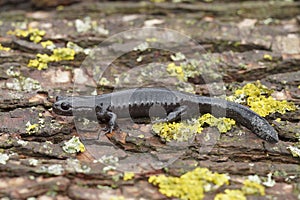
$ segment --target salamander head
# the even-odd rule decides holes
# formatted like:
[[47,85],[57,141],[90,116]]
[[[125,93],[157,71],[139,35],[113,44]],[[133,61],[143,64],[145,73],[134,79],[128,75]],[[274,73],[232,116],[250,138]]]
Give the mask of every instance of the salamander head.
[[53,111],[57,114],[67,116],[71,116],[73,115],[73,111],[72,100],[71,98],[58,96],[56,97],[56,101],[53,105]]
[[53,111],[57,114],[67,116],[75,116],[87,117],[94,116],[95,114],[95,106],[96,108],[95,96],[74,96],[64,97],[58,96],[57,98],[56,96],[56,101],[53,105]]

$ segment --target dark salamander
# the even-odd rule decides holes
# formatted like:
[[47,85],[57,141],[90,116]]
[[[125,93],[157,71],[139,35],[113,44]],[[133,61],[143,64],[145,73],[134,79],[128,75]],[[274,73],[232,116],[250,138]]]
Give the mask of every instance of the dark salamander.
[[107,123],[108,127],[107,131],[110,132],[116,127],[116,118],[126,118],[130,117],[133,119],[138,118],[157,117],[160,119],[154,122],[171,122],[189,118],[207,113],[211,113],[217,117],[228,117],[233,119],[238,123],[246,127],[261,138],[269,142],[274,143],[278,142],[278,135],[274,128],[263,118],[245,106],[232,102],[221,99],[201,96],[160,88],[139,88],[135,89],[131,89],[95,96],[57,97],[56,101],[53,105],[53,111],[58,114],[68,116],[76,115],[77,116],[88,117],[92,115],[96,116],[99,123]]

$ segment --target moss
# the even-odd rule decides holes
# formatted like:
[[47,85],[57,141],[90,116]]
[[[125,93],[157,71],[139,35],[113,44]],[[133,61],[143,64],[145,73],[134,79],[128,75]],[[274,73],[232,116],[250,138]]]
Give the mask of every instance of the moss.
[[236,122],[232,119],[226,118],[217,118],[208,113],[203,115],[197,119],[193,119],[188,121],[179,122],[161,123],[154,124],[151,129],[162,138],[166,140],[167,141],[175,140],[180,141],[186,141],[194,135],[194,134],[201,133],[203,129],[203,126],[207,124],[213,127],[217,127],[220,132],[224,133],[230,130],[235,123]]
[[9,51],[12,50],[8,47],[3,47],[1,43],[0,46],[0,51]]
[[45,31],[37,29],[38,28],[28,28],[27,30],[17,29],[16,29],[13,31],[8,31],[7,34],[16,35],[14,36],[25,38],[29,38],[29,40],[35,42],[33,43],[38,43],[42,40],[43,36],[47,33]]
[[83,152],[85,151],[85,147],[84,146],[81,142],[78,137],[73,136],[69,141],[65,142],[64,147],[63,145],[63,150],[68,153],[74,153]]
[[241,190],[231,190],[227,189],[223,192],[225,193],[220,193],[215,196],[214,200],[246,200],[246,196],[244,194]]
[[225,184],[229,185],[229,177],[225,174],[221,174],[212,172],[206,168],[195,168],[194,170],[186,173],[179,177],[168,177],[164,175],[152,176],[149,177],[148,182],[154,185],[159,187],[160,192],[168,197],[176,197],[181,199],[194,200],[200,200],[204,198],[204,193],[207,192],[218,189],[220,187]]
[[296,110],[296,106],[291,102],[287,102],[286,100],[280,101],[279,101],[275,99],[270,95],[274,92],[273,91],[269,89],[258,81],[255,83],[250,83],[246,84],[243,88],[239,89],[237,89],[234,93],[234,95],[228,97],[227,99],[239,103],[244,103],[248,105],[253,111],[264,117],[270,114],[278,112],[278,113],[285,114],[287,110],[288,111],[294,111]]
[[133,172],[125,172],[123,176],[123,180],[125,181],[133,179],[135,175]]

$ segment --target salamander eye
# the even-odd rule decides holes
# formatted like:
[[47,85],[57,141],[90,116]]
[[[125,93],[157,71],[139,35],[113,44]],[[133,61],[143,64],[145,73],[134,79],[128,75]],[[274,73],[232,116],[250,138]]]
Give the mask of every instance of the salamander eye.
[[71,106],[70,105],[69,103],[63,102],[61,104],[61,108],[64,110],[69,110]]

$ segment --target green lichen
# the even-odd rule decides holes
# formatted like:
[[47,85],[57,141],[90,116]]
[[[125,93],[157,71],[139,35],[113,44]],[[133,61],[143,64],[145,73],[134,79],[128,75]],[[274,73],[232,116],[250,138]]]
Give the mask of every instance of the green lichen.
[[188,120],[188,121],[177,122],[161,123],[153,124],[152,129],[154,132],[167,141],[175,140],[178,141],[186,141],[193,136],[193,135],[198,133],[198,134],[202,132],[204,125],[208,125],[212,127],[217,127],[220,132],[224,133],[230,130],[235,123],[236,122],[232,119],[226,118],[217,118],[208,113],[203,115],[197,119]]
[[69,141],[65,142],[63,147],[62,147],[65,152],[68,153],[72,154],[74,153],[83,152],[85,151],[85,147],[84,146],[81,142],[79,138],[75,136],[73,136]]
[[7,34],[14,35],[18,37],[27,38],[29,38],[29,40],[35,42],[33,43],[38,43],[42,40],[43,36],[47,33],[45,31],[37,29],[38,28],[28,28],[27,30],[17,29],[16,29],[13,31],[8,31]]
[[74,60],[76,54],[74,50],[69,48],[56,48],[58,49],[53,49],[52,54],[53,55],[43,54],[38,54],[36,55],[36,59],[33,59],[29,60],[29,62],[27,66],[30,67],[35,68],[39,70],[47,69],[48,67],[48,63],[51,62],[55,62],[67,60]]
[[248,105],[253,111],[264,117],[270,114],[278,112],[278,113],[285,114],[287,110],[288,111],[295,111],[296,107],[292,102],[288,102],[285,100],[280,101],[275,99],[270,95],[274,92],[273,91],[269,89],[258,81],[255,83],[250,83],[246,84],[243,88],[239,89],[237,89],[234,93],[234,95],[228,97],[227,99],[231,101],[234,101],[238,103],[244,103]]
[[215,196],[214,200],[245,200],[247,199],[244,193],[240,190],[231,190],[227,189],[223,192],[225,193],[220,193]]
[[152,176],[149,177],[148,182],[154,185],[159,187],[160,192],[168,197],[176,197],[181,199],[192,200],[200,200],[204,198],[204,193],[215,190],[224,185],[224,184],[229,185],[229,176],[225,174],[220,174],[215,172],[211,172],[208,168],[195,168],[194,170],[186,173],[179,177],[168,177],[164,175]]
[[9,51],[12,50],[8,47],[3,47],[1,43],[0,46],[0,51]]

